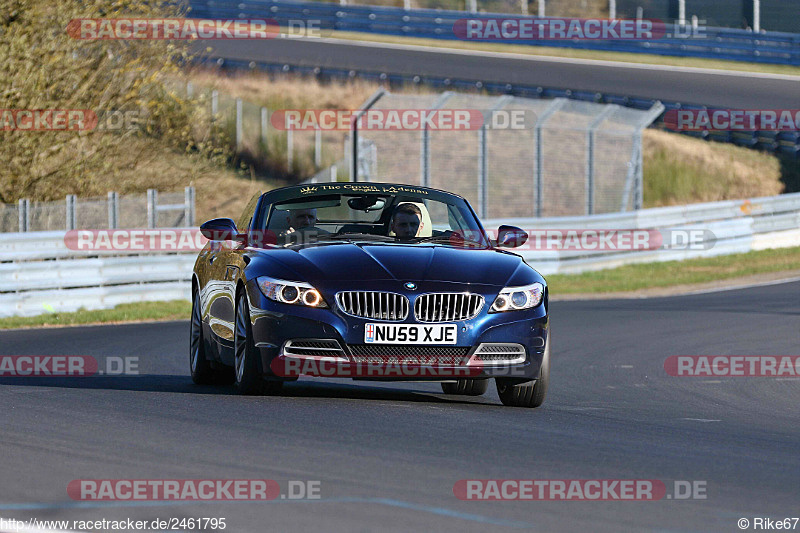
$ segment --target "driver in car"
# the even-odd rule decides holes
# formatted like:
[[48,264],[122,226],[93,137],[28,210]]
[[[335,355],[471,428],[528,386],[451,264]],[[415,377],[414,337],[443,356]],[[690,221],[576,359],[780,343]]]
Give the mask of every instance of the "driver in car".
[[289,210],[287,216],[287,222],[289,226],[289,232],[294,231],[302,230],[306,228],[314,227],[317,221],[317,211],[314,207],[310,209],[299,209]]
[[398,239],[409,239],[415,237],[423,226],[421,210],[415,205],[410,203],[403,203],[398,206],[393,214],[390,226],[391,230]]
[[325,234],[329,234],[329,232],[323,229],[315,227],[317,222],[317,209],[313,208],[306,209],[296,209],[288,210],[286,219],[289,228],[280,235],[285,239],[287,244],[298,244],[304,242],[312,242],[315,236]]

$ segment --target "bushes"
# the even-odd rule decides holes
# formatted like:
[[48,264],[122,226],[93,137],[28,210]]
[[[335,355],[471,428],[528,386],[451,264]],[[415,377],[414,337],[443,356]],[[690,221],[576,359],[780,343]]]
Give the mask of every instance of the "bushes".
[[54,132],[0,131],[0,203],[10,203],[24,197],[46,200],[63,198],[65,194],[91,195],[110,190],[120,173],[132,170],[120,168],[120,155],[125,154],[132,135],[159,139],[161,146],[181,151],[198,152],[221,161],[230,157],[228,143],[220,142],[222,134],[211,129],[210,117],[202,115],[202,110],[166,86],[165,82],[189,57],[185,41],[143,40],[78,40],[69,36],[65,30],[71,20],[79,18],[162,18],[183,16],[179,7],[159,0],[60,0],[54,3],[35,0],[6,0],[9,7],[0,14],[0,72],[7,73],[0,78],[0,109],[89,109],[101,116],[114,112],[131,111],[140,117],[136,128],[115,131]]

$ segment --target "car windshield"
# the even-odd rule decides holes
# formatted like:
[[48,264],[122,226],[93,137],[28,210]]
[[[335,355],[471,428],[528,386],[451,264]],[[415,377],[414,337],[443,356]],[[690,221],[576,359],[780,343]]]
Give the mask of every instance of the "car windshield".
[[385,192],[385,188],[370,193],[352,192],[336,192],[281,199],[265,206],[262,229],[277,236],[279,245],[282,237],[293,235],[311,235],[321,241],[349,240],[356,241],[451,244],[476,243],[486,246],[488,242],[478,221],[466,201],[456,196],[442,193],[436,195],[395,193]]

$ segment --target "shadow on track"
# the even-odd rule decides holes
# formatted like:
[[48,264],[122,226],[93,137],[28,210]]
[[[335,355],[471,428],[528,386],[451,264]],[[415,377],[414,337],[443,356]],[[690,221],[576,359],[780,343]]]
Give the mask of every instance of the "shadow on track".
[[[209,395],[237,395],[233,386],[203,386],[193,384],[188,376],[143,374],[135,376],[51,376],[0,377],[0,386],[59,388],[73,388],[91,390],[109,390],[174,393]],[[400,389],[374,385],[365,385],[363,381],[356,385],[302,381],[286,383],[280,394],[273,396],[242,397],[243,401],[252,398],[304,398],[349,399],[450,404],[496,405],[484,397],[477,397],[470,401],[457,396],[446,396],[429,391]]]

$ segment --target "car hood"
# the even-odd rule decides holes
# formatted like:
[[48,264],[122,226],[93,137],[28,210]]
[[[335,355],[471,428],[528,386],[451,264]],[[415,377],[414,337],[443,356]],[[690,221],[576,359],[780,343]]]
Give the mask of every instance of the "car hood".
[[493,249],[471,249],[435,244],[406,245],[344,242],[340,243],[326,243],[312,246],[263,250],[256,251],[257,261],[250,266],[256,267],[255,275],[268,275],[276,278],[314,282],[341,280],[351,281],[368,280],[437,281],[504,286],[521,266],[528,268],[519,256],[505,251]]

